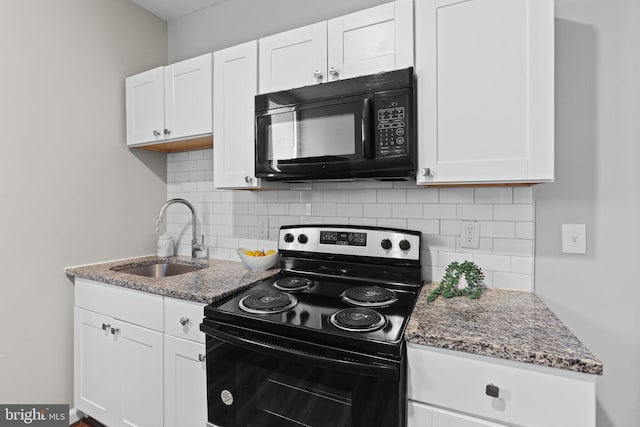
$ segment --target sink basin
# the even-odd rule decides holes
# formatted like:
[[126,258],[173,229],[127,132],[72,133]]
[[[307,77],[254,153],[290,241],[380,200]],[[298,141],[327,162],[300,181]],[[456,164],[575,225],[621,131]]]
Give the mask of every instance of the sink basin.
[[121,269],[117,268],[112,269],[115,271],[141,276],[150,277],[166,277],[179,275],[199,270],[205,268],[206,266],[191,265],[167,263],[157,263],[131,267]]

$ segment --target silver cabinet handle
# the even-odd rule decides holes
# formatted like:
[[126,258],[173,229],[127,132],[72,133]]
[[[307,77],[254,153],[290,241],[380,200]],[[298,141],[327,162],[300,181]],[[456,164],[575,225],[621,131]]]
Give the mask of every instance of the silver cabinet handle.
[[156,130],[153,130],[153,136],[157,137],[160,136],[160,132]]
[[164,135],[168,135],[172,132],[170,130],[165,128],[164,131]]
[[430,170],[430,168],[423,168],[420,170],[420,174],[423,176],[429,176],[431,175]]
[[118,328],[111,328],[111,334],[115,335],[119,333],[120,331],[120,329]]
[[336,68],[334,67],[330,67],[329,70],[329,74],[333,76],[338,76],[339,73],[338,72]]
[[181,317],[179,321],[179,322],[182,326],[186,326],[189,322],[189,318],[183,317]]
[[110,324],[108,324],[102,323],[102,330],[108,330],[110,328]]
[[323,76],[322,72],[319,70],[315,70],[313,74],[314,78],[319,79],[321,79]]
[[206,358],[206,355],[205,355],[201,353],[198,355],[198,359],[200,362],[204,362]]
[[253,177],[247,176],[245,176],[245,182],[247,183],[251,183],[253,181]]

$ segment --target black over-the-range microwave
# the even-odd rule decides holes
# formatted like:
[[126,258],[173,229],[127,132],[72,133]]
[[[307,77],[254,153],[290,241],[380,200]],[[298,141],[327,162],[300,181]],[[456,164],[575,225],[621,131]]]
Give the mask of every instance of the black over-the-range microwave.
[[299,181],[329,179],[334,180],[365,178],[386,179],[408,179],[414,175],[416,164],[416,148],[413,68],[398,70],[276,92],[262,94],[255,96],[256,176],[267,180],[290,181]]

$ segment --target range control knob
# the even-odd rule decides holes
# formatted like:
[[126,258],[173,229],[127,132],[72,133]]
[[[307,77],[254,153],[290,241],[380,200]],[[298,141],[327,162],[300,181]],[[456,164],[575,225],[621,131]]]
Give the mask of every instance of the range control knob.
[[294,237],[293,234],[289,233],[286,233],[284,236],[284,241],[288,243],[290,243],[294,241]]
[[406,251],[410,249],[411,247],[411,245],[409,241],[404,239],[399,242],[399,246],[401,250]]
[[392,244],[391,240],[384,238],[381,242],[381,247],[386,250],[387,250],[391,249],[392,245]]
[[304,234],[300,234],[298,237],[298,242],[302,244],[306,244],[308,241],[308,237]]

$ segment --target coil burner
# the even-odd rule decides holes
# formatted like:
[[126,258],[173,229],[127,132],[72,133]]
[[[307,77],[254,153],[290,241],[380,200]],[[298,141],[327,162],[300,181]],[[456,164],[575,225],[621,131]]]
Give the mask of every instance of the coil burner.
[[309,279],[301,277],[295,277],[291,276],[281,278],[274,282],[273,286],[278,289],[286,291],[299,291],[308,289],[313,286],[313,282]]
[[367,308],[357,307],[352,307],[335,312],[329,317],[329,321],[335,326],[346,331],[361,332],[367,332],[376,330],[382,328],[386,325],[387,321],[385,317],[376,311]]
[[250,294],[241,299],[238,304],[241,309],[247,312],[257,314],[270,314],[283,312],[289,310],[297,304],[297,299],[288,293],[268,290],[264,290]]

